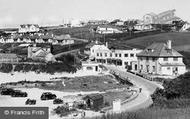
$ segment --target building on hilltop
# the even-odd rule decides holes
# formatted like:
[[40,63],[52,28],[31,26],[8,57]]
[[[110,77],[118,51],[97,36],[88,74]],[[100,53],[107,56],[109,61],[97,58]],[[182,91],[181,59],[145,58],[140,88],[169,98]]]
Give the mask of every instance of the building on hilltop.
[[122,33],[121,29],[115,26],[107,25],[99,25],[96,29],[96,33],[103,34],[109,34],[118,33]]
[[39,32],[40,29],[38,25],[36,24],[24,24],[20,25],[20,27],[18,31],[20,33],[32,33]]
[[8,53],[10,54],[6,53],[0,53],[0,63],[18,63],[20,59],[19,58],[16,54]]
[[173,21],[180,21],[181,19],[175,15],[175,11],[176,11],[174,8],[173,10],[169,10],[158,14],[153,13],[149,13],[143,16],[143,20],[141,21],[137,24],[136,24],[134,28],[137,30],[153,30],[155,29],[155,25],[161,24],[164,25],[162,24],[168,25],[172,25],[173,23]]
[[152,13],[147,14],[143,16],[143,20],[144,24],[172,24],[173,21],[176,21],[181,20],[179,17],[175,16],[175,11],[176,11],[174,8],[173,10],[169,10],[158,14]]
[[52,44],[56,44],[65,45],[74,44],[74,41],[69,34],[64,35],[56,36],[55,35],[54,40]]
[[183,56],[175,50],[173,48],[172,50],[171,41],[170,39],[167,43],[168,44],[162,43],[154,43],[138,54],[137,53],[138,65],[138,72],[142,74],[149,74],[162,75],[177,76],[186,72],[186,68],[184,63],[183,62]]

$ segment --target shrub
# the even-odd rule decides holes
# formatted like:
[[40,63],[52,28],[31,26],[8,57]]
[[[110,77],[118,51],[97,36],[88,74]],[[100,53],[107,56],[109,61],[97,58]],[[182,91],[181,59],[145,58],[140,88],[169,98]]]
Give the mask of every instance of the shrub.
[[75,109],[69,110],[70,109],[64,106],[59,106],[53,110],[56,114],[60,115],[60,117],[66,116],[70,114],[75,111],[77,111]]

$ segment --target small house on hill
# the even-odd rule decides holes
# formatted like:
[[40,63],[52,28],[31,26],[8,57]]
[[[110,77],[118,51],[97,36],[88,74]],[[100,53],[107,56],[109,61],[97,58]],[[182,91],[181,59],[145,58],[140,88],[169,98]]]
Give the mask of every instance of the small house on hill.
[[63,45],[74,44],[74,41],[69,34],[64,35],[56,36],[55,35],[53,44],[59,44]]
[[7,54],[3,53],[0,53],[0,63],[12,63],[19,62],[19,59],[17,55],[15,54],[9,54],[5,53]]
[[98,110],[102,107],[104,103],[104,99],[103,95],[99,94],[90,94],[92,95],[88,95],[82,99],[86,100],[85,101],[87,105],[87,108],[89,108],[93,110]]

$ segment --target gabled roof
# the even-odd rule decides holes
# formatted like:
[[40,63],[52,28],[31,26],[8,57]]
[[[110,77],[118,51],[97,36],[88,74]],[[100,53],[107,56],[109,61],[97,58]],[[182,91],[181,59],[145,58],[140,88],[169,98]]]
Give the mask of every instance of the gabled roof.
[[95,42],[92,42],[85,46],[87,47],[84,48],[90,48],[94,46],[95,45],[102,45],[104,44],[99,41]]
[[158,14],[158,17],[161,17],[168,14],[176,11],[175,9],[171,10],[168,10]]
[[153,43],[153,44],[149,46],[144,50],[138,54],[137,55],[137,56],[152,57],[182,57],[182,55],[175,50],[173,49],[168,49],[167,45],[164,43]]

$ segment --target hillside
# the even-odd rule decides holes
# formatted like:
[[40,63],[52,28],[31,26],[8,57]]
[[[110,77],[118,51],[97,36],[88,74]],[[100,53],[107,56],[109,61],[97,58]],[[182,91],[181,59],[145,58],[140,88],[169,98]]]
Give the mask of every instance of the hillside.
[[190,76],[190,72],[188,72],[176,78],[171,81],[164,81],[163,85],[164,87],[164,89],[157,89],[152,96],[153,102],[154,102],[153,105],[154,107],[167,108],[177,108],[181,107],[185,108],[190,106]]
[[135,38],[130,40],[125,39],[121,41],[118,41],[114,43],[110,43],[115,45],[119,44],[133,46],[131,47],[143,48],[147,47],[147,46],[152,44],[154,42],[166,42],[168,40],[172,40],[172,44],[174,48],[175,49],[179,51],[190,51],[190,33],[188,32],[183,33],[177,32],[174,32],[170,33],[163,33],[154,35],[150,35],[142,37]]

